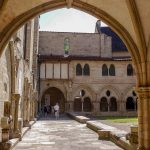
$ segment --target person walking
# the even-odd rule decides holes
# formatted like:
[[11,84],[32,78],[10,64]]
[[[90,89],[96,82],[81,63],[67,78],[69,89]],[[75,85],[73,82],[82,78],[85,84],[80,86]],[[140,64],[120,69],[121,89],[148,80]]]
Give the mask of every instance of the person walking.
[[59,119],[59,104],[57,102],[56,105],[54,107],[55,116],[56,120]]

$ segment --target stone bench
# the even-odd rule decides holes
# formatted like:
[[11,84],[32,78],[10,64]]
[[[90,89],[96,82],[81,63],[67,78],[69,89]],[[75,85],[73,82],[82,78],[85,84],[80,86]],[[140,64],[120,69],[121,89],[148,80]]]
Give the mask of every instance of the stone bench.
[[110,126],[109,126],[98,121],[87,121],[87,127],[93,130],[98,133],[99,139],[105,140],[109,140],[111,141],[122,148],[126,150],[134,150],[136,149],[135,146],[131,145],[129,141],[127,140],[126,139],[126,135],[127,133],[125,131],[117,129],[117,128]]
[[79,115],[75,113],[69,113],[68,111],[67,115],[73,119],[79,122],[84,124],[88,121],[91,119],[84,116]]
[[108,130],[98,130],[97,133],[98,131],[99,139],[106,140],[110,140],[110,131]]
[[117,129],[116,128],[109,126],[105,124],[101,123],[97,121],[87,121],[87,127],[95,131],[96,132],[98,132],[98,130],[108,130],[109,131]]

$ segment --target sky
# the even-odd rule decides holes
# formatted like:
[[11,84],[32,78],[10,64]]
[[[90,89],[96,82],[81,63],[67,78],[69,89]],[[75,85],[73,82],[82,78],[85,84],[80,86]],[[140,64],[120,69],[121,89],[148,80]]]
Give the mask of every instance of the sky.
[[[90,15],[79,10],[78,10],[71,8],[69,9],[65,8],[61,8],[63,9],[59,9],[51,11],[40,16],[40,30],[43,31],[49,31],[66,32],[82,32],[91,33],[95,32],[95,26],[96,22],[98,19]],[[102,23],[102,26],[104,26],[106,25]]]

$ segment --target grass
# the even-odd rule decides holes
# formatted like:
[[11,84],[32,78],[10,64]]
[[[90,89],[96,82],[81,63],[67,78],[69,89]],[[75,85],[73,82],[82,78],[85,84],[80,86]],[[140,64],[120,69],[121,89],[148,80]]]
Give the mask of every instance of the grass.
[[138,119],[137,117],[127,117],[113,116],[109,116],[107,117],[97,117],[97,119],[101,120],[105,120],[116,123],[137,123]]

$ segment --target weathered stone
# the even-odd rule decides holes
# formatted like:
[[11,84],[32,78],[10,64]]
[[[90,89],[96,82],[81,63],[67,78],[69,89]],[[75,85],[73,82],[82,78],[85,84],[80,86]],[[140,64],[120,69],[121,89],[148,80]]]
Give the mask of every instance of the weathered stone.
[[110,131],[108,130],[98,130],[97,133],[98,131],[99,139],[110,140]]

